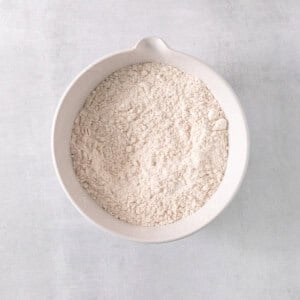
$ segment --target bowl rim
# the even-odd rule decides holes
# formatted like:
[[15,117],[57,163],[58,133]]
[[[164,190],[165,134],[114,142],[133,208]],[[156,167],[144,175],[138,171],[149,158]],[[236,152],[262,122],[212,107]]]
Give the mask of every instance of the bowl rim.
[[[238,97],[226,79],[218,73],[209,65],[205,63],[193,56],[180,51],[175,50],[167,45],[165,41],[159,37],[152,36],[143,38],[136,43],[135,46],[128,49],[113,52],[109,54],[105,55],[94,61],[81,70],[70,82],[65,89],[58,103],[55,111],[51,129],[51,155],[56,175],[63,190],[73,205],[81,215],[91,223],[95,225],[102,230],[127,240],[143,243],[164,243],[179,240],[189,236],[197,232],[213,221],[232,201],[241,187],[246,174],[249,162],[250,148],[250,138],[249,129],[243,108],[242,107]],[[231,93],[235,100],[235,105],[237,105],[244,125],[245,133],[245,160],[243,163],[243,170],[233,191],[231,196],[220,210],[199,227],[192,230],[188,233],[179,234],[177,237],[150,239],[132,236],[132,235],[119,232],[116,230],[111,229],[97,222],[93,219],[83,210],[78,206],[76,202],[70,194],[64,183],[63,176],[60,172],[55,153],[55,131],[57,119],[63,103],[68,93],[80,78],[91,69],[105,60],[113,57],[117,55],[129,53],[136,50],[143,44],[148,44],[155,47],[158,43],[170,51],[183,55],[203,65],[215,75],[226,87]]]

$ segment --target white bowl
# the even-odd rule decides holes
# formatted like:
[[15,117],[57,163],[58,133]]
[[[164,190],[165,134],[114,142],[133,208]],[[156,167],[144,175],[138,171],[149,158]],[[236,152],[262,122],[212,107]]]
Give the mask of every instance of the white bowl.
[[[208,66],[192,57],[170,49],[160,38],[151,37],[140,40],[134,48],[104,57],[81,72],[71,83],[62,97],[55,115],[52,136],[52,150],[54,163],[58,178],[65,192],[78,210],[91,221],[103,229],[128,239],[143,242],[166,242],[187,236],[203,227],[215,218],[230,202],[241,184],[247,166],[249,146],[247,126],[245,118],[236,95],[225,80]],[[69,146],[73,122],[89,93],[104,79],[113,72],[127,65],[150,61],[159,62],[174,66],[201,79],[209,88],[223,109],[229,122],[229,151],[227,167],[223,180],[215,193],[202,208],[195,213],[172,224],[159,227],[145,227],[128,224],[115,218],[97,206],[77,181],[72,165]]]

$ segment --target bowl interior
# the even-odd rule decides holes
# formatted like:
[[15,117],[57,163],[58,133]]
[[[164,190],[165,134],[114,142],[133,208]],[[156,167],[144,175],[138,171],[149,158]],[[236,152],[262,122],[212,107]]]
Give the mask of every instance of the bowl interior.
[[[242,180],[246,167],[248,155],[248,136],[245,119],[236,96],[228,84],[216,73],[206,65],[191,57],[168,48],[162,40],[154,38],[141,40],[135,48],[106,57],[84,70],[71,84],[63,96],[55,118],[53,130],[53,155],[56,171],[64,189],[73,203],[82,214],[104,229],[132,240],[147,242],[159,242],[168,241],[180,238],[192,233],[204,226],[217,216],[230,201],[237,190]],[[229,151],[227,167],[223,180],[212,198],[197,212],[172,224],[159,227],[144,227],[132,225],[118,220],[107,213],[96,205],[77,181],[72,165],[69,149],[69,144],[73,122],[89,93],[105,78],[113,72],[127,65],[150,61],[168,64],[176,67],[199,78],[206,84],[220,104],[229,122]]]

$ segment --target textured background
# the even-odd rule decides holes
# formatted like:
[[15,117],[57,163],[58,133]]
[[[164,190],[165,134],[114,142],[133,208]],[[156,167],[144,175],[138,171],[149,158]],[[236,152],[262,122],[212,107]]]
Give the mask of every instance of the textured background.
[[[4,1],[0,2],[0,210],[0,299],[231,299],[300,299],[300,186],[299,182],[300,164],[299,80],[300,76],[300,1],[247,0],[249,1],[178,1]],[[133,46],[141,37],[157,34],[165,39],[170,46],[193,55],[208,63],[228,80],[239,95],[249,123],[252,144],[249,170],[243,185],[235,199],[222,215],[207,227],[189,238],[168,244],[146,245],[125,241],[104,233],[86,221],[73,207],[62,191],[53,170],[50,149],[50,131],[54,111],[66,86],[83,67],[105,54]]]

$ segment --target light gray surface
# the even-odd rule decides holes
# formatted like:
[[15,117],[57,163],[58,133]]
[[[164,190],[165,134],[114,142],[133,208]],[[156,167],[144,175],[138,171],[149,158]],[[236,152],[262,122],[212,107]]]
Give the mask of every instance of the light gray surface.
[[[300,299],[300,186],[299,182],[300,164],[300,97],[299,86],[300,72],[299,17],[300,1],[209,1],[0,1],[0,162],[0,299],[250,299]],[[125,241],[101,232],[82,217],[73,207],[58,184],[52,165],[50,149],[50,131],[53,115],[60,96],[71,79],[85,66],[106,53],[133,46],[140,37],[158,34],[174,48],[191,54],[208,63],[228,79],[240,98],[249,122],[252,146],[249,170],[241,190],[226,211],[206,228],[189,238],[168,244],[146,245]]]

